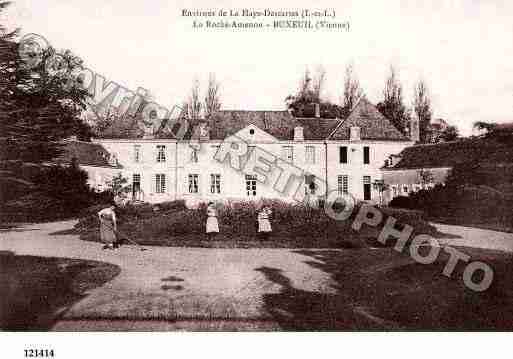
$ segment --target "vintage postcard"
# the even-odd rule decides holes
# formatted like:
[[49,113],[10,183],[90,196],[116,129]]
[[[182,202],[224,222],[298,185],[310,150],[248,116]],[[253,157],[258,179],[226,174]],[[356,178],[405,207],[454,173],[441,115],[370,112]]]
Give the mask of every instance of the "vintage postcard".
[[[17,0],[0,3],[0,330],[7,332],[268,332],[509,331],[513,329],[513,66],[513,4],[506,1],[439,0],[355,1],[184,1]],[[18,357],[58,357],[55,347],[26,346]]]

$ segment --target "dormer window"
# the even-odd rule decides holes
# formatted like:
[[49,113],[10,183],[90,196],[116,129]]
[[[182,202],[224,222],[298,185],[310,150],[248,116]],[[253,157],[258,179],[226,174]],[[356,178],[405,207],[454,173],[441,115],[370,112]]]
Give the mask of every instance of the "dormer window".
[[352,126],[350,129],[350,141],[359,141],[360,139],[360,135],[361,131],[360,127],[356,126]]
[[294,128],[294,141],[303,141],[304,139],[303,131],[303,127],[299,127],[299,126]]
[[254,129],[250,129],[249,131],[250,135],[254,135],[255,131]]

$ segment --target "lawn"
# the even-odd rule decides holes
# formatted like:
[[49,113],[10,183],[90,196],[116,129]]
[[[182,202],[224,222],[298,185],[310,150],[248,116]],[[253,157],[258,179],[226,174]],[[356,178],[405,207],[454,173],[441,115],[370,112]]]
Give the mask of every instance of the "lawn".
[[115,265],[93,261],[64,258],[46,258],[34,256],[21,256],[5,251],[0,251],[0,292],[2,296],[0,303],[0,329],[14,331],[21,330],[48,330],[70,306],[85,297],[88,290],[101,286],[112,279],[120,273],[120,269]]
[[459,264],[450,279],[441,274],[449,256],[443,253],[435,263],[428,265],[416,263],[405,255],[388,248],[375,249],[367,249],[342,251],[303,249],[295,252],[310,258],[306,263],[315,268],[330,274],[335,283],[336,294],[331,294],[302,290],[295,287],[281,268],[265,267],[257,268],[270,280],[281,285],[281,292],[265,294],[263,298],[266,310],[271,313],[280,326],[287,330],[445,330],[451,331],[472,330],[513,330],[513,281],[512,254],[503,252],[464,248],[458,249],[471,256],[472,260],[484,261],[494,269],[494,282],[488,290],[479,293],[466,288],[462,279],[463,265]]

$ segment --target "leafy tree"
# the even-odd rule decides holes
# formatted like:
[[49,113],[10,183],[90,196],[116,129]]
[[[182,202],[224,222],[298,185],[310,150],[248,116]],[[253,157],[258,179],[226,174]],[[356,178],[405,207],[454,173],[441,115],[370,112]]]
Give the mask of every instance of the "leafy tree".
[[385,87],[383,93],[384,98],[382,102],[378,103],[377,107],[380,112],[391,121],[396,128],[404,134],[407,135],[410,121],[410,112],[403,103],[403,93],[402,86],[398,79],[397,72],[393,66],[391,66],[389,75],[385,83]]
[[427,187],[425,186],[427,185],[434,182],[434,177],[431,171],[423,169],[422,169],[417,172],[420,182],[421,183],[423,188]]
[[108,181],[106,181],[106,184],[109,189],[110,193],[111,191],[114,197],[115,197],[127,192],[130,190],[129,186],[125,185],[128,183],[128,179],[121,174],[123,173],[118,173],[118,174]]
[[425,143],[429,142],[429,126],[431,121],[432,115],[431,104],[429,96],[429,92],[425,81],[421,80],[415,85],[414,94],[414,98],[413,107],[419,121],[419,135],[421,143]]
[[457,127],[453,126],[449,126],[440,134],[439,139],[439,140],[447,142],[456,140],[459,136],[459,133]]
[[294,95],[287,96],[285,100],[287,108],[292,111],[292,114],[297,117],[314,117],[316,104],[319,106],[320,116],[324,118],[341,118],[345,114],[343,107],[322,100],[321,96],[326,76],[326,73],[323,67],[319,67],[313,77],[310,75],[310,71],[307,68],[301,78],[297,93]]
[[[19,160],[25,162],[39,163],[53,159],[59,154],[59,141],[71,135],[79,135],[82,139],[90,134],[88,127],[82,121],[79,115],[85,107],[88,94],[80,85],[73,75],[74,71],[79,70],[83,62],[69,51],[57,51],[51,47],[44,50],[41,54],[42,61],[33,68],[27,66],[25,59],[20,56],[22,45],[15,41],[16,32],[7,33],[3,26],[0,30],[0,94],[0,119],[1,123],[0,136],[0,161],[8,161]],[[7,6],[8,2],[0,2],[0,12]]]

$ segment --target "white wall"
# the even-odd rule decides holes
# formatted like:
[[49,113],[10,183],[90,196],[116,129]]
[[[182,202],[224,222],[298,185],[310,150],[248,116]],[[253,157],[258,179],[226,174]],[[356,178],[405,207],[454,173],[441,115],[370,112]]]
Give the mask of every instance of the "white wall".
[[[358,199],[364,199],[363,180],[363,176],[370,176],[372,182],[377,179],[382,179],[382,173],[381,169],[384,165],[385,160],[392,154],[398,154],[406,147],[411,145],[411,142],[385,141],[339,141],[328,143],[328,158],[327,162],[328,166],[328,189],[331,191],[337,189],[338,183],[338,175],[348,175],[348,190],[351,195]],[[346,164],[340,163],[339,150],[340,146],[346,146],[348,150],[347,154],[348,160]],[[363,164],[363,147],[368,145],[369,149],[370,164]],[[371,186],[371,201],[375,202],[379,202],[379,192]]]
[[[183,141],[150,139],[152,140],[98,140],[110,153],[115,155],[122,167],[121,171],[131,184],[133,173],[140,174],[144,202],[159,202],[177,199],[185,199],[192,202],[197,201],[237,199],[250,200],[264,198],[275,198],[289,201],[293,200],[294,192],[282,193],[276,191],[273,187],[280,175],[280,170],[276,168],[270,175],[266,183],[257,183],[257,197],[247,196],[246,189],[245,173],[232,168],[228,162],[222,164],[214,158],[221,141],[205,141],[200,144],[197,163],[191,162],[191,154],[193,147],[198,148],[198,143]],[[244,142],[270,153],[279,158],[282,156],[282,146],[291,146],[293,150],[293,165],[298,171],[315,175],[322,184],[317,194],[324,195],[326,174],[326,166],[329,190],[337,190],[337,175],[349,175],[349,192],[358,199],[363,199],[363,176],[371,176],[371,182],[382,177],[381,168],[389,155],[399,153],[405,147],[412,144],[408,142],[362,141],[354,142],[344,141],[330,142],[326,145],[320,141],[280,141],[255,127],[252,135],[248,133],[253,128],[249,126],[224,142]],[[158,172],[166,175],[166,194],[155,194],[155,176]],[[212,194],[210,188],[211,174],[221,174],[221,194]],[[188,174],[199,174],[199,191],[196,195],[189,193]],[[157,162],[156,145],[166,145],[166,161],[162,163]],[[315,164],[305,163],[306,146],[313,146],[315,150]],[[339,146],[348,146],[348,164],[339,163]],[[370,146],[370,164],[363,164],[363,146]],[[140,145],[141,157],[140,162],[134,162],[134,145]],[[372,200],[378,201],[379,193],[372,189]],[[299,182],[295,182],[289,189],[296,189]],[[304,194],[304,186],[300,189]]]

